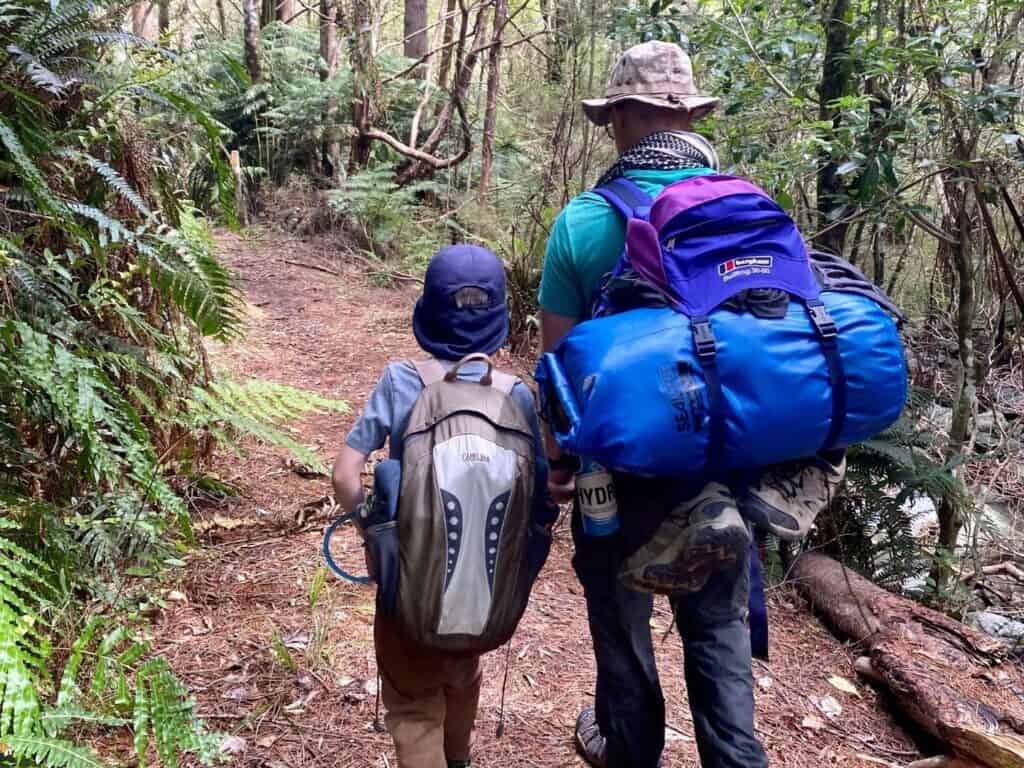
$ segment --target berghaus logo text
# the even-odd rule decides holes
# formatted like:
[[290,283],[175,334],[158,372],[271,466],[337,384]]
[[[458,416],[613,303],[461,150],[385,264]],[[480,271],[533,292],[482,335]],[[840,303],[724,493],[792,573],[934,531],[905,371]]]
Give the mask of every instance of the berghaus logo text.
[[718,274],[721,276],[726,276],[738,270],[754,268],[761,269],[771,269],[773,264],[773,257],[769,255],[767,256],[755,256],[739,257],[722,262],[718,266]]

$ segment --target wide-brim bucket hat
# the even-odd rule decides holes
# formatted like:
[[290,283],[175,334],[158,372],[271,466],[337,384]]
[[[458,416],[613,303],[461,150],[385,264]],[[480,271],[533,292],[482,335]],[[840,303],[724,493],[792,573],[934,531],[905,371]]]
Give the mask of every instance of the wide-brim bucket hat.
[[629,48],[617,62],[603,97],[583,100],[582,105],[586,117],[597,126],[604,126],[609,122],[613,105],[626,101],[636,101],[660,107],[687,111],[695,121],[713,110],[720,104],[720,98],[697,93],[690,58],[678,45],[656,41],[652,41]]

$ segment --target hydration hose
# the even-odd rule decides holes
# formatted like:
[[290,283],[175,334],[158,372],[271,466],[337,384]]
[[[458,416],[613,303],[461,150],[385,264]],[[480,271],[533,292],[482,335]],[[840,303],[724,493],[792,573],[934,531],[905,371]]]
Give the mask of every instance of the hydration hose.
[[356,515],[356,510],[341,516],[328,527],[325,533],[322,546],[323,556],[330,570],[337,576],[355,583],[362,584],[370,584],[372,581],[369,576],[358,576],[348,572],[339,566],[333,558],[330,549],[330,542],[332,537],[338,528],[345,523],[354,519]]

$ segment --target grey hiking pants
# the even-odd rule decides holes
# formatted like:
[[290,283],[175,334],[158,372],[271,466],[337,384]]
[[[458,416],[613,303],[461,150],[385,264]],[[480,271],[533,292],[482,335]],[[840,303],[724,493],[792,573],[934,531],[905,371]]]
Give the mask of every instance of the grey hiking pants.
[[[608,768],[656,768],[664,746],[665,704],[654,659],[650,624],[653,596],[624,588],[617,579],[619,565],[660,522],[667,502],[648,481],[615,477],[622,531],[607,537],[587,537],[582,531],[578,509],[573,512],[574,568],[584,589],[597,666],[595,709],[600,732],[607,740]],[[767,768],[768,760],[754,732],[754,706],[749,633],[745,621],[749,584],[749,563],[746,559],[731,570],[718,573],[701,592],[674,600],[672,606],[684,649],[684,669],[697,746],[703,768]]]

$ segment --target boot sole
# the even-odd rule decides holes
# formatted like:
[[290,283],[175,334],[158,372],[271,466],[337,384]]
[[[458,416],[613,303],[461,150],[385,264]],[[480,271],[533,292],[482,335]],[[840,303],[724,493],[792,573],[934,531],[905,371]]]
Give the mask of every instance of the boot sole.
[[799,540],[807,536],[817,516],[804,523],[797,518],[751,496],[742,507],[742,512],[753,523],[762,530],[782,540],[791,541]]
[[706,528],[698,532],[694,542],[680,551],[683,557],[671,563],[658,565],[650,565],[621,573],[620,578],[631,588],[667,595],[696,592],[703,588],[711,576],[720,571],[736,565],[745,553],[750,544],[750,536],[744,527],[731,526],[723,529]]

